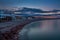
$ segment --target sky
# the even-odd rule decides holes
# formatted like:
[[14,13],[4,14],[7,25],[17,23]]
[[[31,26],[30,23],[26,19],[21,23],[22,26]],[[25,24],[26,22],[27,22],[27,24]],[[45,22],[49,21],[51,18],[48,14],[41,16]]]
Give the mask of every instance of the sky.
[[13,7],[25,7],[32,8],[36,8],[44,10],[51,10],[56,9],[60,9],[60,0],[0,0],[0,8],[4,8]]

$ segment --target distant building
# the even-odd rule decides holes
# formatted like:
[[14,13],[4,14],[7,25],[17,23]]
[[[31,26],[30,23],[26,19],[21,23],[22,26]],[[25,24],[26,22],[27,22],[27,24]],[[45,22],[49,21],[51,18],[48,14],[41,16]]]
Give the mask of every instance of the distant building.
[[21,14],[21,12],[14,12],[14,14]]

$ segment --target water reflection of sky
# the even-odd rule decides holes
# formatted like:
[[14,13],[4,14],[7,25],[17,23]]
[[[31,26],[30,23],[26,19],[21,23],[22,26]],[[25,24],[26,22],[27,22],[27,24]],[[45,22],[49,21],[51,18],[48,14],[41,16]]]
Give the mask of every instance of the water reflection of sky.
[[60,28],[60,20],[43,20],[45,21],[40,21],[34,22],[30,24],[26,25],[20,33],[21,34],[20,37],[21,35],[21,40],[26,40],[24,39],[29,40],[27,39],[31,40],[35,40],[40,39],[44,38],[42,39],[47,38],[57,38],[58,37],[59,39],[60,35],[60,30],[59,32]]

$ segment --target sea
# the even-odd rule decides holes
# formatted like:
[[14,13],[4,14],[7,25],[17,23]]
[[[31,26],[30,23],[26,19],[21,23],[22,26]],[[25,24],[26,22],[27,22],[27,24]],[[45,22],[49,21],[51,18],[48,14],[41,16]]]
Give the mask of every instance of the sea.
[[19,31],[19,40],[59,40],[60,36],[60,19],[57,19],[53,20],[44,20],[33,22],[29,24],[26,25],[21,31],[20,33]]

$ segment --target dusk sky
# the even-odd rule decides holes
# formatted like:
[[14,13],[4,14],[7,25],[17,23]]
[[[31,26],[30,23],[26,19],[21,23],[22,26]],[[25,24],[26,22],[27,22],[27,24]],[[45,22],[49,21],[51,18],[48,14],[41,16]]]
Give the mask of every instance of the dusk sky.
[[46,10],[51,10],[56,9],[60,9],[60,0],[0,0],[0,8],[11,7],[23,7],[36,8]]

